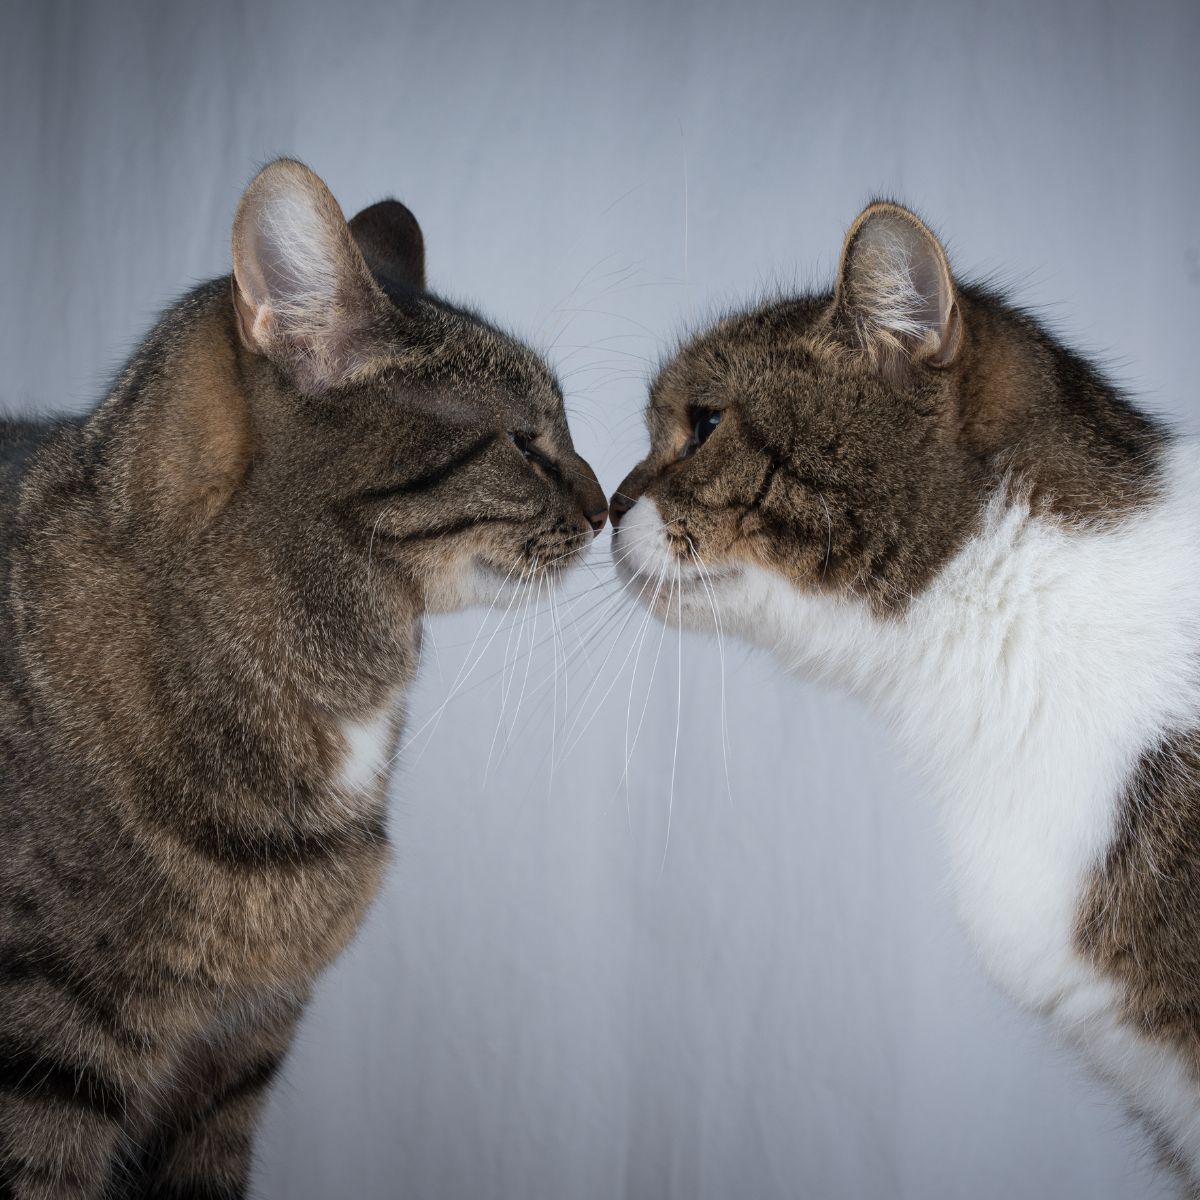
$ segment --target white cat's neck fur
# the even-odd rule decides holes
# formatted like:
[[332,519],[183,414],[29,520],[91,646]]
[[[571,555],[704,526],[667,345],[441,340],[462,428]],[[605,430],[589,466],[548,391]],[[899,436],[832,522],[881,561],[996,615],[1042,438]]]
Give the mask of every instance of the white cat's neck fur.
[[[1074,932],[1090,871],[1101,861],[1117,826],[1121,796],[1143,753],[1165,735],[1200,726],[1200,445],[1180,441],[1167,450],[1162,493],[1154,503],[1115,524],[1073,528],[1000,495],[990,504],[979,531],[899,618],[878,619],[861,603],[806,595],[772,573],[753,569],[712,583],[725,628],[772,650],[793,669],[847,685],[883,717],[937,796],[955,873],[959,908],[993,975],[1018,1000],[1056,1018],[1163,1125],[1195,1170],[1200,1163],[1200,1091],[1172,1056],[1119,1026],[1117,989],[1076,952]],[[630,568],[653,576],[665,551],[661,520],[652,502],[640,501],[621,525]],[[686,612],[711,629],[707,589],[691,587]]]

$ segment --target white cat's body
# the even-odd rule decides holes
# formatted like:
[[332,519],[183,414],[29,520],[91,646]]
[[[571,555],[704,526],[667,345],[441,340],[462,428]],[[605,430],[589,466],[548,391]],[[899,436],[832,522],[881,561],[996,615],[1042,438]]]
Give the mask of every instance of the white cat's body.
[[[1116,832],[1122,795],[1142,756],[1165,736],[1200,727],[1200,445],[1183,441],[1169,449],[1164,489],[1156,501],[1119,522],[1072,528],[1001,495],[991,503],[980,530],[900,617],[879,618],[860,602],[804,594],[777,575],[753,568],[713,578],[708,588],[685,567],[685,621],[712,629],[711,599],[719,604],[723,629],[769,648],[795,670],[846,685],[881,715],[934,790],[951,851],[959,909],[991,973],[1015,999],[1054,1020],[1159,1128],[1191,1171],[1200,1179],[1200,1085],[1173,1050],[1136,1034],[1119,1019],[1120,990],[1077,951],[1075,932],[1090,874],[1100,864]],[[668,560],[662,522],[653,501],[642,498],[621,523],[627,572],[653,579]]]

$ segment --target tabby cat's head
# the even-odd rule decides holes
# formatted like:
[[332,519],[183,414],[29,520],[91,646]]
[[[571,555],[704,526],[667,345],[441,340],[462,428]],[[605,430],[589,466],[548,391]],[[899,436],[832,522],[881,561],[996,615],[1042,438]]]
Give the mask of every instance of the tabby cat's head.
[[892,203],[874,203],[859,216],[846,236],[834,291],[765,305],[721,321],[685,345],[653,381],[649,403],[650,451],[612,497],[614,552],[624,580],[664,617],[710,628],[715,600],[747,636],[770,636],[763,614],[780,600],[804,604],[807,617],[829,602],[877,618],[903,611],[971,535],[1001,480],[1017,481],[1034,503],[1061,516],[1116,513],[1140,496],[1157,434],[1086,362],[1065,349],[1034,321],[985,290],[956,283],[940,242],[914,214]]
[[[492,599],[509,584],[560,571],[583,551],[606,521],[606,501],[591,469],[574,451],[558,382],[538,354],[473,313],[437,298],[425,289],[423,238],[414,217],[396,200],[377,203],[348,222],[322,181],[298,161],[278,160],[259,173],[241,199],[233,229],[233,280],[204,287],[168,315],[127,372],[141,393],[136,419],[141,425],[131,498],[180,544],[201,540],[263,554],[298,587],[334,598],[356,587],[383,599],[403,593],[410,608],[445,611]],[[162,386],[145,387],[156,370]]]

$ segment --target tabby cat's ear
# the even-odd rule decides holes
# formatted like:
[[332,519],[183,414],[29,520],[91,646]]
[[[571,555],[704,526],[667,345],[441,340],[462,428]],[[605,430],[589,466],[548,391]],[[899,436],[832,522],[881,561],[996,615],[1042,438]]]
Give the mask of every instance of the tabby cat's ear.
[[282,158],[266,166],[249,185],[240,202],[233,226],[234,295],[241,338],[248,348],[275,361],[303,391],[319,392],[350,379],[371,357],[385,301],[369,271],[338,204],[322,181],[306,165]]
[[387,199],[370,206],[357,214],[350,222],[350,230],[371,269],[386,291],[411,290],[425,290],[425,255],[423,235],[416,218],[406,206],[393,199]]
[[897,371],[910,362],[941,368],[953,362],[961,341],[961,317],[954,283],[945,251],[928,227],[909,210],[886,201],[869,205],[853,223],[843,246],[835,302],[838,321],[856,343],[868,351],[886,370]]

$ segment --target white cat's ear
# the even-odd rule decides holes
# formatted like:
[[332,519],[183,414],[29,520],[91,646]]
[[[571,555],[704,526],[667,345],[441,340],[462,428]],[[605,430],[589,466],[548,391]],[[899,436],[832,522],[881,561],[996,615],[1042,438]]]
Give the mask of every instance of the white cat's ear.
[[853,223],[843,246],[835,302],[839,322],[849,331],[853,339],[887,367],[896,368],[907,362],[943,368],[953,361],[961,343],[961,314],[947,257],[937,238],[919,218],[901,206],[879,201],[868,206]]
[[241,338],[247,347],[277,363],[302,390],[315,393],[349,380],[371,357],[384,300],[369,271],[338,204],[319,177],[298,161],[281,159],[267,165],[248,186],[240,202],[233,226],[234,296]]

